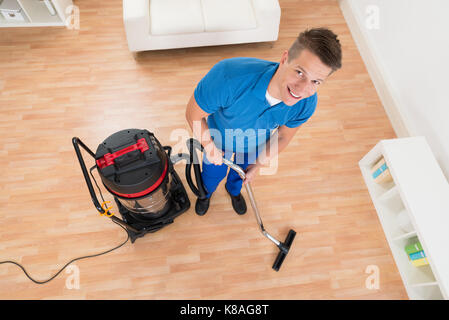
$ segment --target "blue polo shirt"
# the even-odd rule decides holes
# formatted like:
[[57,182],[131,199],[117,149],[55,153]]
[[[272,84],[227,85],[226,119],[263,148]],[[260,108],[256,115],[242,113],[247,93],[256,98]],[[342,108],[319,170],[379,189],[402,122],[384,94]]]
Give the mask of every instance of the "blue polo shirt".
[[233,58],[219,61],[198,84],[194,92],[195,99],[200,108],[209,114],[207,121],[213,140],[217,147],[227,151],[248,153],[253,152],[264,145],[276,128],[283,125],[292,128],[299,126],[310,118],[316,109],[317,101],[317,94],[301,100],[292,106],[288,106],[281,102],[271,107],[266,98],[266,92],[270,81],[278,67],[279,63],[253,58]]

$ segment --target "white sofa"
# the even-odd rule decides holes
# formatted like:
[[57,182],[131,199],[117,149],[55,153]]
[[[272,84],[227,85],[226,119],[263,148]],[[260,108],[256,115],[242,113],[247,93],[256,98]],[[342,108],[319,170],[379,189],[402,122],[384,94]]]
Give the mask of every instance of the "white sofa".
[[123,0],[123,18],[129,50],[133,52],[151,50],[231,44],[255,42],[276,41],[278,37],[279,26],[281,11],[277,0]]

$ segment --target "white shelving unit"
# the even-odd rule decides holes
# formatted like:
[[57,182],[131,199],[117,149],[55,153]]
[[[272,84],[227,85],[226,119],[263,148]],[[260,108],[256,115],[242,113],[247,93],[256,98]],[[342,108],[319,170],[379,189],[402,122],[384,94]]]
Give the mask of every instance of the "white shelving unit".
[[[393,256],[410,299],[449,299],[449,184],[424,137],[411,137],[398,139],[382,140],[367,154],[359,162],[360,168],[388,242]],[[420,242],[430,264],[419,268],[412,265],[404,248],[417,240]],[[374,182],[371,173],[372,166],[383,157],[394,181],[381,184]],[[398,222],[399,213],[404,219],[403,212],[410,221],[411,230],[403,230]]]
[[31,27],[54,26],[65,26],[70,12],[66,9],[72,5],[72,0],[50,0],[57,14],[53,16],[43,0],[16,0],[22,9],[23,13],[25,17],[25,21],[12,21],[6,20],[0,13],[0,27]]

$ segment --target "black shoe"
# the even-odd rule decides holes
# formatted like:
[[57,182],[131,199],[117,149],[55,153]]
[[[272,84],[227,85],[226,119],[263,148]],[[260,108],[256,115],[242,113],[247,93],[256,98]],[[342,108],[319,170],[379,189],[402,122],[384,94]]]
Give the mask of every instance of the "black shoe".
[[201,199],[197,198],[195,206],[195,210],[196,212],[199,216],[203,216],[208,210],[210,202],[210,196],[209,198],[203,199]]
[[226,190],[230,196],[232,201],[232,205],[234,209],[237,214],[242,215],[246,213],[247,209],[246,203],[244,197],[240,194],[236,196],[231,195],[228,190],[226,186],[225,187]]

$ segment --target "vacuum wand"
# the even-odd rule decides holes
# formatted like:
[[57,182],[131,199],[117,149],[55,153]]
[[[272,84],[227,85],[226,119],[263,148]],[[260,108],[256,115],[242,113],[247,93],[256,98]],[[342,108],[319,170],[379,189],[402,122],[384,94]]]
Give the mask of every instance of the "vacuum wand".
[[[245,186],[257,221],[259,225],[261,231],[263,235],[275,244],[280,250],[272,267],[275,271],[279,271],[280,268],[284,260],[287,255],[297,233],[294,230],[290,229],[288,234],[284,242],[279,241],[268,233],[265,229],[262,222],[256,203],[254,197],[250,183],[246,183]],[[243,169],[229,160],[223,158],[223,163],[230,167],[232,169],[236,171],[243,180],[245,181],[246,175]]]

